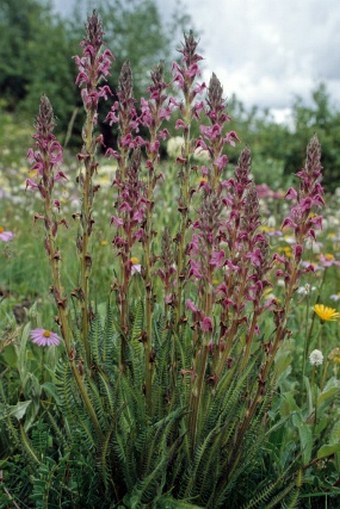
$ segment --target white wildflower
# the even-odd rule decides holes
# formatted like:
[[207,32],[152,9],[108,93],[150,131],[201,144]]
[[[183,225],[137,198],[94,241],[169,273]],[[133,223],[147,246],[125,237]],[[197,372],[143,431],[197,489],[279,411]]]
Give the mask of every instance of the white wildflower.
[[307,239],[306,244],[306,248],[311,250],[314,254],[318,254],[321,253],[322,244],[321,242],[317,242],[312,239]]
[[208,162],[210,159],[210,155],[209,151],[201,148],[202,147],[197,147],[194,152],[194,156],[195,160],[196,160],[203,163],[206,162]]
[[185,141],[183,137],[177,136],[170,138],[167,143],[167,151],[168,155],[171,159],[175,159],[181,155],[181,149],[184,145]]
[[275,216],[272,215],[268,217],[267,223],[268,227],[272,227],[272,228],[276,227],[276,220]]
[[136,274],[141,273],[142,268],[141,264],[134,264],[133,266],[132,264],[131,271],[131,275],[132,275]]
[[297,291],[298,294],[304,296],[308,295],[312,292],[316,290],[316,287],[311,285],[307,283],[305,285],[298,288]]
[[315,349],[310,353],[309,358],[310,364],[313,366],[319,366],[323,364],[323,359],[324,359],[323,355],[321,351],[317,349]]

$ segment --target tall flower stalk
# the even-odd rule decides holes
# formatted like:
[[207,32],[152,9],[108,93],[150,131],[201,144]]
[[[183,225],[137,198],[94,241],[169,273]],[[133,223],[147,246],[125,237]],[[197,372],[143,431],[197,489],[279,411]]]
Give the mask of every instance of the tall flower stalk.
[[39,191],[44,203],[44,215],[36,214],[35,218],[43,221],[45,229],[45,247],[48,257],[52,274],[52,291],[58,311],[58,321],[71,368],[85,406],[96,430],[101,434],[100,425],[84,384],[83,379],[75,360],[75,351],[73,343],[73,335],[68,315],[67,298],[61,280],[61,255],[57,241],[59,225],[67,226],[66,219],[57,217],[60,210],[60,203],[58,199],[54,199],[53,194],[55,182],[67,178],[60,168],[63,158],[63,149],[54,134],[55,120],[53,110],[49,100],[46,96],[42,96],[35,126],[36,133],[33,137],[36,145],[28,151],[28,159],[31,164],[31,170],[36,174],[35,178],[27,179],[26,186]]
[[125,180],[122,180],[120,170],[117,171],[114,182],[117,192],[117,199],[115,204],[116,210],[116,215],[113,215],[111,221],[117,228],[117,232],[113,239],[113,245],[121,261],[121,274],[114,281],[112,287],[117,294],[120,316],[121,346],[121,368],[124,369],[126,360],[127,339],[129,330],[129,286],[132,274],[133,262],[133,248],[143,235],[142,225],[146,214],[146,208],[145,187],[140,178],[141,156],[141,151],[139,147],[133,154],[130,163],[126,170]]
[[146,186],[146,202],[145,221],[143,227],[144,230],[142,239],[144,251],[143,276],[145,284],[146,298],[146,335],[144,343],[145,349],[145,385],[146,397],[149,405],[151,405],[151,390],[153,367],[154,362],[152,348],[152,321],[154,294],[153,269],[155,257],[153,253],[153,243],[155,234],[153,227],[154,192],[158,179],[162,176],[158,169],[160,161],[160,142],[168,137],[168,133],[167,129],[162,128],[163,121],[169,119],[171,115],[171,106],[166,93],[167,84],[164,80],[163,73],[163,65],[158,65],[151,73],[151,84],[148,88],[149,95],[148,99],[141,98],[141,110],[140,123],[149,130],[149,139],[145,142],[147,179]]
[[246,148],[241,153],[234,177],[225,182],[227,193],[224,200],[228,214],[221,228],[221,240],[227,244],[227,256],[223,281],[219,286],[217,290],[221,298],[221,325],[218,343],[218,355],[215,359],[215,373],[219,380],[236,341],[239,337],[239,331],[242,325],[246,326],[245,342],[246,344],[243,358],[240,365],[244,367],[249,357],[254,336],[258,331],[258,319],[263,310],[260,304],[263,292],[269,284],[265,277],[270,267],[267,262],[267,254],[268,242],[265,236],[257,230],[260,225],[259,202],[254,184],[250,178],[251,152]]
[[190,275],[198,280],[198,307],[191,300],[187,300],[187,307],[193,312],[196,317],[195,335],[196,339],[193,346],[193,368],[195,375],[192,387],[190,403],[190,418],[189,429],[191,434],[192,444],[194,448],[197,429],[197,421],[200,409],[206,374],[214,326],[214,315],[215,294],[213,282],[215,273],[221,268],[224,258],[219,248],[219,237],[218,232],[220,224],[221,202],[214,192],[204,192],[201,207],[198,212],[198,216],[193,225],[194,233],[188,247],[190,271]]
[[61,255],[57,243],[57,238],[59,226],[63,224],[67,226],[65,219],[59,219],[57,213],[60,208],[60,204],[58,200],[54,200],[53,193],[55,182],[61,179],[66,179],[65,174],[59,169],[63,159],[63,149],[53,133],[55,126],[55,120],[53,110],[50,101],[46,96],[42,96],[40,101],[39,112],[37,116],[35,125],[36,133],[32,136],[35,140],[35,147],[29,150],[27,155],[28,159],[31,164],[31,172],[35,173],[35,179],[27,179],[26,186],[30,188],[34,188],[38,189],[43,200],[44,206],[44,215],[36,214],[35,218],[40,219],[44,222],[45,230],[45,247],[51,268],[53,281],[52,291],[58,310],[58,318],[61,331],[66,347],[68,354],[71,350],[72,334],[68,321],[67,301],[61,281],[61,273],[60,269]]
[[138,135],[139,129],[139,122],[133,92],[133,81],[131,68],[129,62],[125,62],[121,69],[116,100],[105,120],[111,125],[117,122],[119,129],[118,150],[108,149],[106,155],[113,157],[117,160],[118,166],[113,184],[116,192],[115,211],[110,223],[116,227],[116,233],[113,239],[113,244],[121,261],[121,272],[113,281],[112,289],[116,292],[120,316],[121,346],[121,355],[120,362],[121,370],[125,369],[127,353],[127,338],[129,330],[129,302],[128,295],[132,269],[133,248],[136,243],[142,240],[144,233],[143,226],[145,219],[147,201],[145,191],[145,187],[140,178],[141,160],[141,148],[144,144],[142,137]]
[[203,59],[196,51],[198,43],[191,31],[185,38],[182,48],[179,50],[182,55],[182,60],[181,65],[173,63],[174,81],[182,93],[184,99],[180,106],[181,117],[176,121],[176,129],[183,131],[184,143],[181,154],[177,159],[180,166],[179,176],[180,178],[180,194],[179,198],[178,209],[181,215],[179,230],[177,236],[177,284],[175,308],[176,314],[176,327],[178,328],[183,317],[183,291],[185,283],[186,255],[186,234],[189,224],[189,213],[191,197],[190,188],[190,174],[192,162],[192,154],[194,150],[191,129],[193,120],[198,118],[203,106],[202,102],[195,100],[197,96],[205,87],[204,83],[200,84],[196,82],[200,74],[199,62]]
[[[209,361],[209,353],[215,350],[214,337],[217,331],[216,319],[218,292],[215,287],[215,282],[220,276],[221,270],[227,262],[227,254],[223,245],[225,234],[226,209],[230,203],[225,191],[226,183],[221,179],[228,162],[228,157],[224,153],[225,147],[230,144],[234,145],[238,137],[234,131],[227,132],[227,124],[230,119],[225,101],[223,97],[223,88],[214,73],[209,84],[206,102],[200,105],[199,109],[205,112],[211,125],[201,124],[200,129],[201,135],[196,144],[197,148],[203,149],[209,156],[210,165],[201,167],[202,175],[198,191],[201,191],[201,205],[197,214],[197,219],[192,222],[192,239],[188,246],[187,251],[189,258],[189,277],[196,279],[198,286],[198,293],[197,306],[189,300],[186,305],[195,314],[197,326],[195,333],[197,337],[195,341],[193,371],[195,375],[191,395],[191,410],[189,427],[194,446],[197,429],[197,421],[201,408],[201,404]],[[226,363],[222,358],[221,367]],[[212,373],[213,380],[218,375]]]
[[105,81],[108,76],[113,56],[109,49],[102,50],[104,34],[101,23],[95,11],[88,19],[86,30],[86,36],[81,43],[83,50],[82,56],[76,56],[75,61],[79,71],[75,82],[81,89],[81,95],[86,115],[86,120],[82,131],[83,147],[78,157],[84,164],[84,172],[80,177],[82,188],[82,203],[80,217],[81,232],[77,241],[77,245],[80,255],[80,287],[78,293],[81,305],[82,321],[82,339],[88,364],[92,363],[88,339],[91,316],[90,279],[92,261],[90,245],[90,240],[94,224],[93,213],[93,203],[94,195],[97,189],[93,183],[93,177],[97,170],[96,152],[98,144],[102,143],[102,136],[94,134],[97,123],[99,98],[107,99],[111,92],[108,85],[99,86],[101,82]]
[[285,198],[294,201],[288,216],[283,221],[282,228],[288,227],[292,230],[295,240],[293,247],[293,257],[289,258],[283,255],[274,254],[274,262],[284,267],[276,270],[276,277],[283,277],[285,284],[285,293],[282,305],[277,300],[273,304],[273,309],[275,328],[275,332],[272,339],[265,345],[266,356],[259,373],[257,389],[250,402],[243,421],[239,426],[237,441],[231,460],[233,471],[241,458],[238,450],[248,427],[264,397],[267,380],[277,352],[283,340],[289,333],[287,323],[293,296],[298,287],[299,280],[304,272],[311,269],[305,269],[301,266],[301,262],[306,240],[309,238],[316,239],[316,231],[322,227],[322,216],[316,213],[324,205],[323,190],[321,183],[322,173],[320,144],[316,136],[313,136],[307,147],[305,166],[296,174],[300,180],[299,190],[290,187]]
[[200,126],[201,135],[197,143],[197,147],[209,153],[211,164],[211,168],[203,167],[203,171],[209,183],[210,188],[216,192],[220,191],[221,181],[221,177],[228,163],[228,157],[225,153],[225,148],[229,145],[234,146],[239,139],[235,131],[227,131],[227,125],[230,120],[230,116],[228,115],[226,102],[223,96],[223,89],[220,82],[215,74],[213,73],[209,83],[208,91],[205,108],[205,114],[209,121],[209,125],[204,124]]

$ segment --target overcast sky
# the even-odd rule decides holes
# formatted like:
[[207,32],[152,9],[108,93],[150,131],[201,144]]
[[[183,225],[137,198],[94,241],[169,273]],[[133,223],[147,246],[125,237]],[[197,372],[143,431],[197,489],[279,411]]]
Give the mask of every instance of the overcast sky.
[[[205,60],[205,77],[207,81],[213,70],[223,84],[226,97],[233,93],[248,106],[259,105],[284,112],[292,103],[296,95],[300,96],[308,103],[310,99],[310,92],[321,81],[325,82],[334,104],[340,109],[340,0],[181,0],[193,20],[194,26],[201,34],[200,44]],[[177,4],[176,0],[156,0],[164,17]],[[70,0],[53,0],[55,4],[62,8],[70,4]]]

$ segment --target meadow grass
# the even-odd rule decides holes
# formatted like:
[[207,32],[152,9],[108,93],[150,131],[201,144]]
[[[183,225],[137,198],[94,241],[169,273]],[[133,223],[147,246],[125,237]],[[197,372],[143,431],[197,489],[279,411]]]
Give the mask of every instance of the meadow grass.
[[[197,42],[192,33],[185,36],[180,64],[174,62],[173,73],[182,101],[167,96],[161,64],[153,70],[147,99],[142,99],[138,115],[132,91],[132,73],[128,62],[122,64],[117,99],[112,105],[106,121],[119,124],[118,148],[105,152],[111,159],[98,157],[96,150],[103,140],[96,130],[98,99],[107,100],[112,92],[104,82],[114,56],[103,47],[103,30],[95,12],[88,21],[82,56],[75,59],[86,118],[82,135],[84,144],[76,162],[62,163],[63,151],[53,132],[56,121],[48,97],[42,96],[35,126],[34,148],[29,151],[30,168],[20,162],[17,170],[1,176],[0,364],[2,368],[0,396],[0,467],[4,470],[0,503],[6,505],[15,501],[27,507],[114,508],[120,509],[203,508],[336,508],[340,470],[339,293],[339,222],[337,193],[322,216],[317,213],[324,206],[320,145],[315,135],[308,145],[305,164],[292,188],[274,192],[266,186],[257,187],[251,176],[251,152],[243,148],[237,166],[228,165],[227,150],[239,141],[236,132],[227,130],[229,120],[220,82],[213,73],[204,100],[196,101],[207,86],[198,82],[200,57],[196,52]],[[179,155],[160,162],[160,145],[170,135],[161,122],[169,120],[174,106],[179,110],[175,128],[181,133]],[[197,138],[192,137],[191,124],[200,122]],[[200,162],[197,148],[209,158]]]

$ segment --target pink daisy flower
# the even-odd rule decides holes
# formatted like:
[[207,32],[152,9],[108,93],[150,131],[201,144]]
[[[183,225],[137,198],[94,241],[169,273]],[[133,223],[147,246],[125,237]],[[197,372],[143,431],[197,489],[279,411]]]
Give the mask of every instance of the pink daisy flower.
[[55,346],[59,345],[60,341],[60,340],[59,336],[55,333],[51,331],[42,328],[38,328],[31,331],[31,336],[32,342],[38,345],[39,346]]
[[13,232],[9,231],[5,231],[4,227],[0,226],[0,240],[7,242],[12,239],[14,235]]

